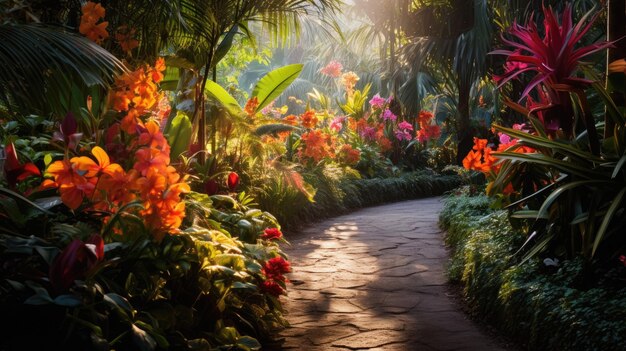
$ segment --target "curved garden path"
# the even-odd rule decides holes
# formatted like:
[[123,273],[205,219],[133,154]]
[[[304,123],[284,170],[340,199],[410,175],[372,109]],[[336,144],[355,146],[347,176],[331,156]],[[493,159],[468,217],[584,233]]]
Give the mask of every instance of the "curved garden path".
[[289,295],[284,300],[290,327],[282,332],[284,350],[443,350],[502,350],[498,344],[485,335],[465,317],[447,290],[444,269],[448,256],[442,241],[442,234],[437,224],[441,204],[439,198],[429,198],[364,209],[312,225],[289,239],[292,245],[286,249],[291,259],[294,272],[289,277],[293,284],[289,288]]

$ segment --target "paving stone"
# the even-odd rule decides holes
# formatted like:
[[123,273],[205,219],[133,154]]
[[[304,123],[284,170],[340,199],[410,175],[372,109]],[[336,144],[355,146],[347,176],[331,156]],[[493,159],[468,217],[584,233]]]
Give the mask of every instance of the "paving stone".
[[365,209],[312,225],[288,240],[293,244],[286,249],[292,261],[293,272],[288,277],[294,284],[289,286],[289,294],[283,301],[291,327],[279,333],[284,339],[282,350],[338,351],[343,350],[395,351],[430,350],[505,350],[481,332],[462,312],[454,300],[449,298],[444,271],[449,256],[442,242],[443,235],[437,225],[441,202],[437,198],[403,202]]

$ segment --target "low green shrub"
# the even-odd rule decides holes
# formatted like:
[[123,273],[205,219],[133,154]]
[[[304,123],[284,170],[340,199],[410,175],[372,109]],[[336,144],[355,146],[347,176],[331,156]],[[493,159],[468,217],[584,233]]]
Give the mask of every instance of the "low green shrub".
[[306,223],[311,221],[329,217],[348,210],[390,202],[439,195],[460,185],[462,179],[456,175],[442,175],[429,171],[420,171],[403,174],[397,177],[385,178],[362,179],[354,176],[346,175],[342,169],[333,167],[316,170],[315,173],[305,174],[305,180],[311,184],[316,190],[314,202],[309,202],[304,194],[289,189],[281,184],[280,180],[276,180],[270,187],[254,195],[260,206],[264,210],[274,214],[283,227],[289,230],[296,229]]
[[504,333],[531,350],[622,350],[626,342],[626,288],[625,280],[626,270],[619,262],[592,285],[585,284],[586,267],[584,259],[580,258],[559,262],[546,257],[533,259],[521,264],[517,252],[526,239],[524,234],[512,228],[506,212],[489,209],[490,200],[485,196],[467,196],[458,194],[447,199],[439,221],[447,231],[446,242],[452,248],[452,257],[448,271],[449,279],[462,285],[464,295],[474,315],[491,323]]

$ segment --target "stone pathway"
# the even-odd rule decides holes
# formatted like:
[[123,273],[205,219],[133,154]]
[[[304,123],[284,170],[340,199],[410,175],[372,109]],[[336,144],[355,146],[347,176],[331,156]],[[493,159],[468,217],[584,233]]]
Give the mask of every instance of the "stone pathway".
[[290,326],[280,334],[285,338],[282,350],[403,350],[503,350],[498,344],[485,335],[462,313],[454,300],[449,297],[444,272],[447,255],[437,223],[441,206],[439,198],[431,198],[364,209],[310,226],[290,239],[292,246],[285,249],[290,256],[294,272],[289,277],[293,283],[289,288],[289,295],[284,300]]

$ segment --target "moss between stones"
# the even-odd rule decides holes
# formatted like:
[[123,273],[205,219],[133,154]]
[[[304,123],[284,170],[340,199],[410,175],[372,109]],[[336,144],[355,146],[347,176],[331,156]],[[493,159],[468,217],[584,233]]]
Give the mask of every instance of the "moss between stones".
[[450,279],[462,285],[464,295],[474,316],[489,322],[501,331],[530,350],[624,350],[626,346],[626,289],[608,286],[595,286],[591,288],[578,287],[577,279],[581,274],[583,265],[581,260],[561,262],[558,267],[547,267],[538,258],[519,265],[519,257],[514,255],[524,241],[524,234],[515,231],[509,224],[506,212],[489,210],[489,199],[484,196],[454,196],[447,200],[440,217],[441,226],[448,231],[446,241],[453,253],[448,273]]

